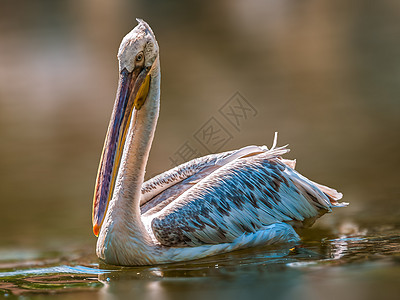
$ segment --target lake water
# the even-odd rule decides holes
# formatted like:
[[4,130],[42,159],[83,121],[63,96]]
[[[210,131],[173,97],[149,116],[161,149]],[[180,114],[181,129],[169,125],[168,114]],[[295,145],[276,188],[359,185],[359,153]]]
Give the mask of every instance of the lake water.
[[201,299],[209,297],[221,299],[240,299],[249,297],[257,299],[271,298],[288,299],[294,298],[299,299],[371,299],[397,299],[400,267],[399,262],[400,239],[399,228],[383,228],[375,230],[374,234],[357,231],[353,224],[347,224],[348,235],[337,237],[329,231],[321,230],[305,235],[305,239],[301,246],[295,247],[276,246],[235,252],[192,262],[148,267],[115,267],[99,264],[95,257],[84,252],[75,251],[47,253],[15,251],[7,254],[7,261],[1,261],[0,290],[4,296],[28,296],[40,300],[45,294],[57,299],[87,299],[100,297],[106,299],[137,297],[141,299]]
[[[1,2],[0,10],[0,297],[14,298],[97,299],[137,298],[144,299],[244,299],[282,298],[288,299],[397,299],[400,291],[400,191],[399,187],[400,77],[400,3],[388,0],[370,3],[341,1],[225,1],[213,3],[169,1],[156,3],[132,3],[128,1],[43,1]],[[235,252],[188,263],[135,268],[121,268],[101,264],[94,255],[96,240],[91,231],[91,202],[98,161],[113,103],[118,78],[116,52],[121,39],[135,24],[134,17],[143,17],[152,27],[160,44],[162,71],[162,101],[159,122],[146,174],[147,178],[195,156],[257,144],[271,145],[274,131],[279,131],[279,145],[290,144],[291,151],[287,157],[297,159],[297,170],[311,179],[338,189],[350,206],[325,215],[312,228],[299,231],[303,241],[294,247],[281,245]],[[211,122],[225,132],[223,143],[211,144],[200,138],[199,132]],[[224,109],[238,99],[247,103],[251,113],[233,122],[224,113]],[[188,145],[195,151],[184,156],[181,150]]]

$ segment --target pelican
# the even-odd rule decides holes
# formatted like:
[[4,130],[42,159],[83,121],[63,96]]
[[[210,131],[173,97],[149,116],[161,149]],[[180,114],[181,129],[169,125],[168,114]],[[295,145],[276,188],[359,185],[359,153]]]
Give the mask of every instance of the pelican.
[[333,208],[347,205],[338,201],[343,195],[335,190],[309,180],[294,170],[295,161],[281,158],[289,150],[286,146],[276,147],[276,134],[272,148],[261,146],[249,146],[236,150],[204,156],[187,162],[144,182],[144,175],[159,113],[160,101],[160,70],[159,47],[153,32],[147,23],[138,19],[138,25],[124,37],[118,50],[119,78],[117,94],[100,161],[94,194],[92,219],[94,233],[97,237],[96,255],[106,263],[125,266],[150,265],[192,260],[240,249],[277,243],[294,243],[301,240],[293,227],[310,226],[319,217]]

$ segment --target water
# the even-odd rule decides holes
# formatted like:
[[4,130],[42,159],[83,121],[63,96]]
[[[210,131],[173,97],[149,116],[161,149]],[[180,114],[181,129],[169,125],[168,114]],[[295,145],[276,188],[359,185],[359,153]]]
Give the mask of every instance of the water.
[[[397,299],[399,294],[400,196],[399,188],[400,76],[400,8],[398,2],[389,0],[370,3],[339,1],[260,1],[204,3],[200,2],[136,3],[129,1],[43,1],[3,1],[0,6],[0,292],[3,297],[84,299],[121,297],[156,298],[226,298]],[[162,80],[161,113],[147,171],[146,178],[168,168],[180,159],[178,150],[187,142],[200,154],[233,149],[252,144],[271,144],[274,131],[279,131],[279,145],[290,143],[289,158],[297,158],[297,169],[309,178],[339,189],[350,206],[326,215],[311,228],[299,232],[304,241],[294,249],[283,246],[251,249],[184,264],[135,268],[121,268],[102,265],[94,255],[95,239],[91,231],[91,202],[97,166],[115,94],[117,79],[116,51],[122,36],[135,25],[134,17],[142,17],[153,27],[161,48]],[[201,144],[196,133],[211,120],[217,120],[230,136],[222,148]],[[237,92],[252,106],[251,114],[234,126],[220,112]]]
[[[186,263],[144,267],[115,267],[101,264],[92,256],[61,257],[72,253],[53,253],[53,258],[49,258],[49,254],[42,254],[33,262],[0,262],[0,292],[5,296],[17,295],[21,296],[50,295],[61,299],[73,297],[83,298],[100,296],[106,299],[116,296],[125,297],[138,297],[142,299],[179,299],[213,297],[221,299],[240,299],[246,297],[259,298],[268,297],[289,299],[295,297],[299,299],[337,299],[338,295],[343,299],[372,299],[381,298],[382,288],[386,299],[397,299],[400,265],[400,238],[398,234],[399,228],[385,229],[371,237],[366,231],[356,232],[352,227],[353,234],[331,239],[328,232],[314,232],[312,239],[294,247],[282,246],[268,247],[235,252]],[[355,224],[347,224],[347,231]]]

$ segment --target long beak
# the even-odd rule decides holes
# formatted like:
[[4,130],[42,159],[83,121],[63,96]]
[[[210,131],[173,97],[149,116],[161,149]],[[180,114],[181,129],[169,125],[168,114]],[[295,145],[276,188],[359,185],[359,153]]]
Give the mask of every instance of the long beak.
[[130,124],[132,118],[132,114],[136,114],[136,111],[140,109],[146,99],[148,93],[150,77],[146,68],[138,68],[129,73],[125,68],[120,74],[117,94],[105,141],[99,166],[95,187],[92,216],[93,228],[94,235],[98,236],[102,224],[111,198],[116,177],[126,137]]

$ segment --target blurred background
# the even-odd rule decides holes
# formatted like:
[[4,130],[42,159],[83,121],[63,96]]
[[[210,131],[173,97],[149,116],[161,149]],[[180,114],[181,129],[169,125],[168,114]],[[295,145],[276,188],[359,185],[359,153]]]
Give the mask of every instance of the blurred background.
[[[101,151],[114,100],[118,77],[117,50],[122,37],[136,25],[136,17],[143,18],[153,29],[159,42],[162,68],[161,112],[146,177],[170,168],[178,149],[187,142],[204,154],[208,153],[193,136],[213,116],[232,137],[219,151],[233,149],[252,144],[271,145],[274,131],[279,131],[279,145],[289,143],[292,150],[288,157],[297,159],[297,169],[309,178],[336,188],[344,193],[344,199],[350,206],[324,218],[316,224],[316,228],[349,222],[360,228],[399,225],[400,215],[399,205],[400,55],[400,2],[394,0],[372,1],[269,0],[249,1],[107,1],[91,0],[69,1],[14,1],[2,0],[0,7],[0,247],[52,249],[66,245],[94,249],[95,239],[92,233],[91,212],[93,189]],[[243,121],[238,129],[221,116],[219,109],[238,92],[250,103],[257,113]]]

